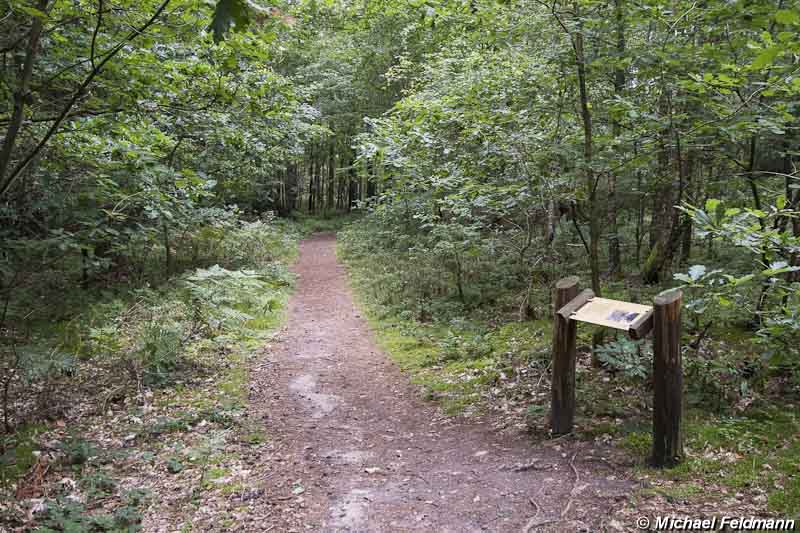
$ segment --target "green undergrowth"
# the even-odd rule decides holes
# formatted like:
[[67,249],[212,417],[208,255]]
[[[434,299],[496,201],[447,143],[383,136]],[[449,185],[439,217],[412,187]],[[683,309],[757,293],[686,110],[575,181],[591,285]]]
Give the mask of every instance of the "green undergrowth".
[[527,365],[528,361],[521,362],[528,355],[514,352],[512,346],[525,343],[520,339],[529,338],[534,342],[540,342],[544,336],[539,323],[531,322],[511,324],[481,336],[480,351],[473,351],[475,333],[466,326],[440,325],[420,325],[394,316],[381,316],[379,310],[361,300],[361,307],[366,311],[370,325],[377,336],[379,345],[401,368],[412,376],[412,381],[422,387],[426,397],[438,401],[446,413],[453,415],[475,410],[491,388],[499,385],[514,373],[514,355],[519,356],[517,363]]
[[84,310],[71,316],[67,326],[47,330],[69,334],[40,335],[40,345],[70,356],[74,363],[59,380],[31,382],[34,391],[44,386],[61,387],[72,404],[60,406],[56,417],[36,420],[3,437],[0,470],[0,529],[6,527],[45,532],[138,531],[149,508],[166,494],[177,494],[181,504],[158,512],[175,513],[170,522],[191,523],[194,512],[210,498],[244,490],[247,470],[244,459],[270,440],[264,428],[247,417],[251,365],[284,317],[285,303],[294,282],[287,267],[296,256],[297,233],[284,224],[247,223],[227,236],[233,249],[216,265],[188,270],[159,287],[139,288],[112,301],[88,302]]
[[310,214],[300,211],[294,211],[292,217],[298,230],[303,236],[309,236],[318,233],[335,233],[339,231],[349,224],[357,220],[362,216],[362,212],[354,211],[347,213],[331,212],[316,214]]
[[685,429],[686,460],[675,468],[657,473],[663,479],[685,482],[700,481],[707,486],[718,485],[733,492],[747,492],[759,501],[766,501],[768,509],[782,516],[800,518],[800,418],[796,404],[779,409],[773,406],[753,407],[742,413],[725,416],[710,416],[706,413],[695,411],[689,412]]
[[[684,385],[687,411],[685,427],[686,461],[672,470],[657,471],[647,466],[652,449],[652,342],[631,340],[621,334],[606,330],[596,352],[601,368],[594,367],[590,355],[596,329],[585,325],[578,328],[576,376],[577,408],[573,438],[612,447],[624,467],[630,467],[634,475],[652,480],[654,485],[642,492],[689,504],[720,500],[727,495],[779,515],[796,516],[800,510],[800,434],[795,396],[791,394],[791,382],[763,367],[752,329],[729,324],[714,325],[705,334],[687,311],[683,343]],[[540,320],[516,321],[485,306],[470,309],[450,293],[443,293],[409,311],[407,299],[398,298],[397,290],[412,290],[397,280],[411,273],[402,273],[376,249],[360,245],[363,231],[347,231],[338,246],[339,256],[348,267],[351,284],[383,350],[422,388],[426,396],[439,402],[447,413],[493,412],[497,416],[523,420],[534,441],[549,440],[551,320]],[[604,296],[630,301],[647,302],[661,289],[631,286],[609,279]]]
[[381,347],[402,369],[410,374],[412,382],[419,385],[427,398],[438,401],[446,413],[453,415],[477,411],[492,389],[502,388],[519,373],[534,373],[546,367],[549,356],[550,325],[543,321],[514,322],[488,327],[477,321],[460,318],[422,323],[394,312],[392,308],[382,305],[363,290],[365,278],[368,274],[368,265],[351,261],[344,257],[349,269],[351,280],[359,305],[364,311]]

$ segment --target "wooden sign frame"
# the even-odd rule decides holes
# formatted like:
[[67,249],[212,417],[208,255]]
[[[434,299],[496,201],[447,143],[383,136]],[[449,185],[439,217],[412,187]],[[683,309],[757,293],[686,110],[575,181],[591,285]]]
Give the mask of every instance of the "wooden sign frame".
[[584,322],[627,331],[631,339],[643,339],[652,329],[654,333],[653,390],[653,439],[652,462],[656,467],[672,466],[680,462],[683,456],[681,423],[682,415],[682,368],[680,340],[682,292],[678,290],[667,291],[657,296],[652,307],[628,302],[596,298],[590,288],[578,293],[579,278],[572,276],[558,281],[556,285],[552,362],[551,407],[551,428],[554,435],[570,434],[573,429],[575,406],[575,367],[577,323]]
[[572,320],[626,331],[633,340],[643,339],[653,328],[653,307],[645,305],[596,297],[591,289],[586,289],[556,312],[565,319]]

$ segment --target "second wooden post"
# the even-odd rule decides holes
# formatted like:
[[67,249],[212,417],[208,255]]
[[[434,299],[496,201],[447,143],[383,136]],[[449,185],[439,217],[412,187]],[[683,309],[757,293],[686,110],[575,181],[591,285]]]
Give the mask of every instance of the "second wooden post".
[[572,276],[559,280],[556,285],[552,361],[551,412],[551,428],[554,435],[566,434],[572,432],[575,408],[575,369],[576,347],[576,322],[562,316],[557,311],[578,295],[578,277]]
[[654,330],[653,349],[654,353],[653,372],[653,464],[657,467],[673,466],[681,461],[683,455],[681,422],[682,416],[682,368],[681,345],[681,313],[682,293],[679,289],[657,295],[654,302]]

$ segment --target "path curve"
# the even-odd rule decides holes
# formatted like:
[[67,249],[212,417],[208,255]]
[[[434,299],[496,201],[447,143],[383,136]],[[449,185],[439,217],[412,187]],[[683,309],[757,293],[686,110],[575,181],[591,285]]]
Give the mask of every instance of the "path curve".
[[343,267],[336,261],[334,235],[318,235],[301,243],[299,259],[294,268],[298,287],[289,304],[287,322],[267,359],[253,375],[252,392],[253,416],[261,416],[273,441],[272,454],[262,460],[268,464],[265,499],[272,508],[270,523],[260,527],[260,531],[362,531],[366,532],[421,531],[450,532],[497,531],[597,531],[603,528],[611,509],[625,497],[630,487],[591,450],[578,448],[579,444],[565,442],[563,446],[538,447],[523,435],[503,435],[478,422],[443,415],[435,405],[421,399],[419,390],[376,346],[372,333],[354,304]]

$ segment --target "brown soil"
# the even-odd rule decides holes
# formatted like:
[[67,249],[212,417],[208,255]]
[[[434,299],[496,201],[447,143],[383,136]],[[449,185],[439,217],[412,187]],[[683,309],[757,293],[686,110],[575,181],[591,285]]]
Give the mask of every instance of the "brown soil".
[[253,415],[262,417],[272,441],[272,455],[263,458],[263,523],[250,526],[256,531],[426,531],[449,532],[494,531],[599,531],[632,487],[602,458],[603,452],[575,442],[535,443],[526,434],[501,434],[479,420],[444,416],[434,403],[424,401],[402,372],[376,346],[373,336],[354,304],[344,270],[335,257],[335,237],[322,234],[303,242],[295,269],[299,283],[290,303],[287,323],[273,349],[253,375],[252,394]]

